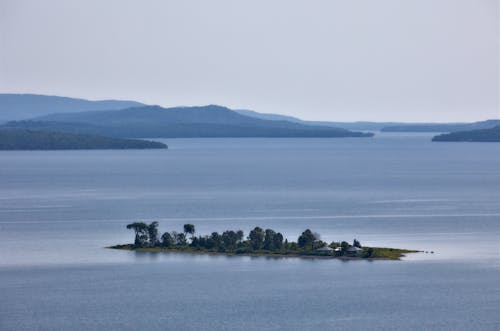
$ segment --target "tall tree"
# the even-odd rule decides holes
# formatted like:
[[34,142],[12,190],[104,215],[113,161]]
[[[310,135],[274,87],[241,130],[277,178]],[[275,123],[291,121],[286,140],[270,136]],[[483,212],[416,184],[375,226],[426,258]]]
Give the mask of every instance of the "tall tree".
[[170,247],[174,245],[175,244],[175,240],[169,232],[165,232],[162,236],[161,238],[162,242],[162,246],[165,247]]
[[217,248],[222,246],[222,236],[217,232],[212,232],[211,236],[210,237],[210,245],[213,247]]
[[238,241],[238,236],[236,232],[231,230],[227,230],[229,231],[224,231],[222,234],[222,243],[224,248],[230,250],[234,250]]
[[248,238],[250,242],[251,246],[254,250],[258,250],[262,248],[265,235],[264,231],[259,227],[255,227],[252,231],[250,231]]
[[244,232],[241,230],[239,230],[236,232],[237,236],[238,243],[242,241],[244,238]]
[[175,233],[175,238],[174,236],[177,245],[184,246],[187,244],[186,236],[185,233]]
[[305,248],[310,246],[311,249],[315,248],[314,247],[314,241],[317,240],[317,239],[314,233],[309,229],[307,229],[300,235],[298,239],[298,243],[299,247]]
[[281,250],[283,246],[283,235],[279,232],[275,234],[273,238],[273,245],[275,250]]
[[148,240],[148,226],[146,223],[142,222],[133,222],[135,223],[128,224],[125,228],[134,230],[135,234],[135,238],[134,245],[138,247],[142,247],[145,246]]
[[192,224],[184,224],[183,228],[185,235],[190,234],[191,236],[191,240],[194,235],[195,231],[195,226]]
[[274,248],[274,237],[276,234],[276,232],[274,230],[270,229],[266,229],[265,232],[264,244],[263,245],[264,249],[269,250],[273,250]]
[[156,220],[148,225],[148,228],[149,242],[152,247],[157,246],[159,242],[158,237],[158,223]]
[[346,252],[349,247],[350,246],[348,242],[344,241],[342,241],[340,245],[341,249],[341,252],[344,253]]

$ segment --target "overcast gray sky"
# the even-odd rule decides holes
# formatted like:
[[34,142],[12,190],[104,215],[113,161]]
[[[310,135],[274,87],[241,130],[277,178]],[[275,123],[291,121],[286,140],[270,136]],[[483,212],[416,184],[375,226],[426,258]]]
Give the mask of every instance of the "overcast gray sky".
[[306,119],[327,120],[465,121],[500,117],[497,104],[499,67],[498,0],[210,0],[159,0],[155,1],[105,0],[0,0],[0,93],[38,93],[98,99],[108,98],[129,99],[166,106],[211,104],[298,116]]

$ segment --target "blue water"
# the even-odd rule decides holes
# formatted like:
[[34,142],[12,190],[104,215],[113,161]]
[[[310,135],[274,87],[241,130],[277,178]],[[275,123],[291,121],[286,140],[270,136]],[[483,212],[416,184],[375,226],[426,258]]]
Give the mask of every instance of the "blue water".
[[[167,139],[170,150],[0,152],[0,330],[325,330],[338,329],[363,330],[500,330],[500,149],[500,143],[431,143],[428,135],[381,134],[372,139]],[[139,253],[103,249],[108,245],[130,242],[133,236],[125,227],[128,222],[159,220],[161,231],[179,230],[185,222],[194,223],[199,234],[226,229],[242,229],[246,232],[255,225],[274,228],[293,240],[306,228],[319,232],[326,241],[358,238],[363,244],[409,248],[435,252],[410,255],[402,261],[349,261],[261,258]]]

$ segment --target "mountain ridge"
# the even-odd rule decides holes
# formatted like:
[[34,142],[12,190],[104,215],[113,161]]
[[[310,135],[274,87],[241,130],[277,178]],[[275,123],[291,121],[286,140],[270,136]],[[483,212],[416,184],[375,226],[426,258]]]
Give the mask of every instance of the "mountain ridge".
[[165,108],[158,106],[147,106],[135,107],[118,110],[105,110],[69,113],[51,114],[29,120],[7,122],[4,127],[13,128],[38,129],[76,133],[105,135],[119,137],[144,138],[207,137],[349,137],[371,137],[372,133],[355,132],[340,128],[313,126],[309,126],[286,121],[271,121],[254,118],[242,115],[226,107],[215,105],[208,106],[176,107]]
[[324,121],[317,121],[303,120],[299,118],[293,116],[270,113],[261,113],[256,111],[245,109],[235,109],[234,111],[247,116],[263,119],[271,120],[276,121],[283,120],[298,123],[305,125],[333,127],[343,128],[348,130],[375,131],[381,130],[383,128],[389,126],[403,124],[398,122],[382,122],[360,121],[346,122]]
[[10,121],[27,119],[45,115],[52,113],[65,112],[89,111],[107,109],[107,110],[128,108],[136,106],[145,105],[139,102],[126,100],[97,100],[95,101],[78,98],[65,97],[52,95],[32,94],[11,94],[5,93],[0,95],[0,123]]

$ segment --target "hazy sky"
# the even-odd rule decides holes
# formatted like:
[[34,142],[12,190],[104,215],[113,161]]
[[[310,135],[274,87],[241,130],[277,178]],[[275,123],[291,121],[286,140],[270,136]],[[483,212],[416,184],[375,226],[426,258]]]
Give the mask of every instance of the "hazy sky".
[[212,0],[144,1],[108,0],[57,1],[51,0],[0,0],[0,93],[38,93],[98,99],[108,98],[129,99],[166,106],[211,104],[293,115],[308,119],[341,120],[465,121],[500,117],[497,105],[499,64],[498,0]]

